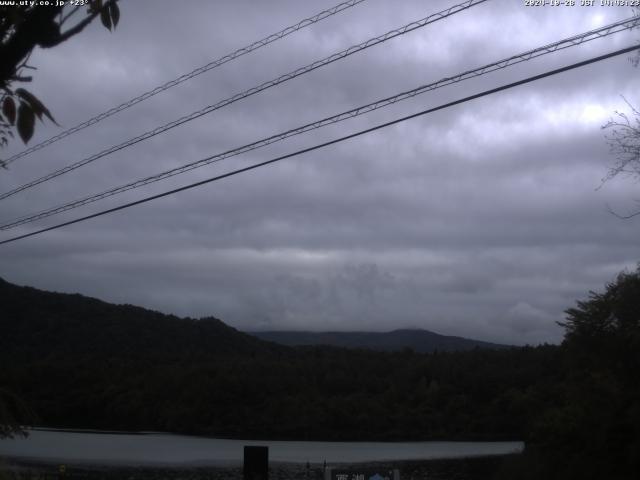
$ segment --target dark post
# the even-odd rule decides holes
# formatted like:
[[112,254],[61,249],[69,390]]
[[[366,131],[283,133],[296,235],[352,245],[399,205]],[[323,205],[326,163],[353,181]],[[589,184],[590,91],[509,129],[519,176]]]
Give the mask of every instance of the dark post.
[[268,447],[264,446],[244,446],[244,455],[243,478],[245,480],[268,480]]

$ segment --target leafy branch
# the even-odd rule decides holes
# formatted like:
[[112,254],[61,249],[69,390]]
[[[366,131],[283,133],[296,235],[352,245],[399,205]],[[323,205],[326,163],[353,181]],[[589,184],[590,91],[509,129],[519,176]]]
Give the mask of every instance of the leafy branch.
[[[89,0],[85,17],[62,32],[62,27],[79,11],[80,7],[56,6],[31,6],[27,5],[9,6],[0,6],[0,75],[0,148],[8,145],[10,139],[14,138],[13,130],[16,130],[22,141],[26,144],[33,136],[36,118],[42,121],[44,117],[57,124],[48,108],[34,94],[23,88],[13,88],[14,82],[23,83],[32,81],[32,76],[21,74],[24,69],[35,69],[27,64],[34,47],[50,48],[58,45],[81,32],[98,16],[103,26],[111,31],[119,24],[120,11],[116,0]],[[5,166],[0,159],[0,166]]]

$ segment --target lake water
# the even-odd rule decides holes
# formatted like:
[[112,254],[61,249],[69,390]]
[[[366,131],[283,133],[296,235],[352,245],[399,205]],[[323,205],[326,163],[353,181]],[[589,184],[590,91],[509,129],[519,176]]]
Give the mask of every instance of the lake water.
[[275,462],[320,463],[326,460],[328,464],[402,460],[418,460],[506,454],[521,452],[525,445],[521,442],[324,442],[229,440],[156,433],[132,434],[124,433],[64,431],[56,430],[31,430],[28,438],[0,439],[0,456],[51,462],[85,463],[119,465],[236,465],[242,463],[244,445],[263,445],[269,447],[269,460]]

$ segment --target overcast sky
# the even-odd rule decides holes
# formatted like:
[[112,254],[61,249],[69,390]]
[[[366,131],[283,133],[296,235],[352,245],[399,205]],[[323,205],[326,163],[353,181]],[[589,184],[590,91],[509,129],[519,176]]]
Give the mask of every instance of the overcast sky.
[[[214,316],[239,329],[374,330],[419,327],[442,333],[515,344],[561,342],[563,311],[640,261],[640,218],[622,221],[607,211],[607,205],[623,214],[637,206],[640,185],[629,178],[615,179],[597,190],[612,161],[601,127],[616,110],[629,111],[622,97],[638,105],[638,74],[626,55],[457,106],[276,164],[137,207],[0,247],[0,276],[13,283],[62,292],[76,292],[112,302],[134,304],[185,317]],[[207,156],[632,15],[630,7],[526,7],[524,0],[493,0],[372,48],[244,100],[1,202],[0,220],[5,221]],[[111,34],[98,23],[54,50],[35,51],[30,63],[38,68],[29,89],[45,102],[61,126],[39,124],[31,145],[212,60],[336,4],[337,0],[206,1],[122,0],[119,27]],[[1,192],[301,66],[452,5],[457,1],[367,0],[360,5],[198,77],[18,161],[0,173]],[[636,43],[640,31],[618,34],[420,96],[388,108],[79,209],[0,234],[4,239],[293,151],[496,86]],[[16,142],[2,153],[5,158],[25,148]]]

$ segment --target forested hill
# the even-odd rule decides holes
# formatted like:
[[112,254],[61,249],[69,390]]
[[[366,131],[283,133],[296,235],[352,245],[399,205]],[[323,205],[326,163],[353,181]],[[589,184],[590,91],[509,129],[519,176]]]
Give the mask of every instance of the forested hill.
[[77,294],[66,294],[43,291],[34,288],[17,286],[0,279],[0,297],[2,312],[0,316],[0,350],[21,357],[67,357],[81,355],[123,357],[169,358],[210,357],[274,352],[279,347],[238,331],[213,317],[198,320],[178,317],[130,305],[117,305]]
[[[553,367],[557,362],[557,348],[484,350],[423,355],[412,351],[382,352],[321,346],[292,348],[264,341],[238,331],[213,318],[198,320],[179,318],[128,305],[115,305],[79,295],[59,294],[1,282],[0,289],[3,313],[0,318],[0,387],[22,398],[36,412],[40,426],[132,430],[150,430],[249,438],[382,440],[419,439],[522,439],[526,424],[525,410],[520,405],[505,417],[504,407],[511,404],[514,391],[523,392],[529,384],[548,385],[554,375]],[[529,409],[540,406],[534,397],[527,395],[524,402]]]
[[247,332],[261,339],[288,346],[319,345],[324,345],[347,348],[361,348],[382,351],[398,351],[408,348],[420,353],[464,351],[476,348],[485,348],[492,349],[509,348],[508,346],[453,336],[447,336],[421,329],[400,329],[389,332],[321,332],[297,331],[273,331]]
[[38,426],[92,428],[115,430],[148,430],[203,434],[217,437],[333,440],[524,439],[528,443],[524,455],[503,478],[529,480],[601,479],[624,480],[640,478],[640,384],[637,379],[640,368],[640,265],[635,272],[623,272],[600,293],[591,292],[566,311],[565,338],[561,345],[500,349],[476,349],[460,352],[418,353],[410,349],[392,352],[319,346],[291,348],[266,342],[237,331],[212,318],[201,320],[183,319],[131,306],[119,306],[80,296],[45,292],[0,281],[0,423],[24,424],[19,415],[11,415],[11,402],[2,402],[3,398],[18,399],[36,412]]

